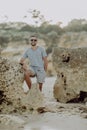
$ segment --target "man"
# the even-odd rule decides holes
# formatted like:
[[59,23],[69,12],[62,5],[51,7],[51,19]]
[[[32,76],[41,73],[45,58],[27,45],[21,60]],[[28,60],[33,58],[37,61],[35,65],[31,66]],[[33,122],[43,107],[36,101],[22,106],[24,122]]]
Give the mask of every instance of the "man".
[[[30,37],[31,47],[28,48],[25,52],[23,56],[20,61],[20,64],[24,66],[23,67],[25,75],[25,80],[30,90],[31,88],[31,79],[29,78],[36,76],[38,84],[39,84],[39,90],[42,91],[42,86],[44,82],[46,74],[47,67],[48,63],[47,60],[47,56],[46,52],[44,48],[37,45],[37,38],[36,36],[32,36]],[[28,57],[30,65],[29,69],[28,70],[25,62],[26,57],[27,59]]]

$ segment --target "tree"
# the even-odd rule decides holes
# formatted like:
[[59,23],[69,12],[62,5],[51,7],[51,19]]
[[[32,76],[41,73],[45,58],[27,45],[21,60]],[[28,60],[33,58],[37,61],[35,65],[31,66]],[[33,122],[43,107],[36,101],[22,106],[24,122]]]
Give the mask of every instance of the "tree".
[[83,19],[74,19],[67,24],[69,25],[65,27],[66,32],[67,31],[76,32],[83,31],[87,31],[87,20]]
[[33,19],[36,27],[45,22],[44,14],[43,16],[41,13],[41,12],[35,9],[33,11],[32,9],[28,11],[32,16],[31,16]]

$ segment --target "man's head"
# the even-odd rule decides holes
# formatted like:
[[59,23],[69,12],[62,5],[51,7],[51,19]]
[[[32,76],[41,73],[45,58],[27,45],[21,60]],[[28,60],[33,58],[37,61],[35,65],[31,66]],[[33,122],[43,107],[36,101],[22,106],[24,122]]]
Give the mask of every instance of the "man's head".
[[31,35],[30,40],[32,46],[36,46],[37,44],[37,37],[36,36],[32,36]]

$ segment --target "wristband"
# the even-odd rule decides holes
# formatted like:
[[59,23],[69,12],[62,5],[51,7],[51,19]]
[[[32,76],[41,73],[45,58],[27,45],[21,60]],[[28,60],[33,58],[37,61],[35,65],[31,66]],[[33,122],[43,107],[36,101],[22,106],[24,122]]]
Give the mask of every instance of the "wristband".
[[23,66],[23,63],[21,63],[19,64]]

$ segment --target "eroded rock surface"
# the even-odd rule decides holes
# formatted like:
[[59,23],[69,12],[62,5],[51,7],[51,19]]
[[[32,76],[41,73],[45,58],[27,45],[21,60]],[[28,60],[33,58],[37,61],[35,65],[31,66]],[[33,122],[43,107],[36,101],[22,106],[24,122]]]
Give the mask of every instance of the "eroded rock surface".
[[35,109],[36,109],[40,106],[41,106],[42,100],[42,98],[43,100],[42,95],[38,88],[37,84],[34,84],[33,83],[31,91],[30,89],[28,93],[29,94],[25,94],[22,86],[23,84],[24,79],[24,75],[22,67],[20,64],[14,61],[0,57],[0,113],[11,113],[15,112],[16,114],[16,112],[21,113],[26,112],[30,112],[30,110]]
[[[63,102],[68,102],[75,99],[82,100],[84,100],[85,97],[87,97],[87,66],[87,48],[76,48],[72,49],[58,48],[54,48],[52,57],[53,61],[53,64],[55,68],[57,74],[57,78],[54,86],[54,96],[58,101]],[[82,98],[81,99],[82,92],[83,94]]]

